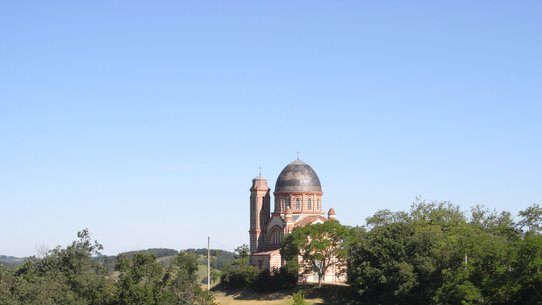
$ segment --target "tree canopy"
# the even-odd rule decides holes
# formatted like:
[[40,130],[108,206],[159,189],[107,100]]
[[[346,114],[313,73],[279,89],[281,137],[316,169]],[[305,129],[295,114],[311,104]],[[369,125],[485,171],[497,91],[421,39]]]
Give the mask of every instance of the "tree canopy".
[[350,231],[335,220],[329,220],[323,223],[318,223],[296,228],[289,234],[285,238],[282,244],[281,251],[283,258],[289,261],[297,261],[300,256],[299,264],[304,273],[307,274],[314,272],[318,275],[318,285],[321,286],[322,280],[327,271],[332,267],[336,267],[339,273],[345,271],[347,254],[344,242]]
[[522,218],[516,223],[510,213],[490,211],[480,206],[474,207],[469,215],[447,202],[429,202],[421,201],[412,205],[410,212],[379,211],[367,220],[367,225],[356,230],[349,246],[348,263],[348,276],[351,286],[363,300],[370,303],[391,304],[542,304],[542,237],[540,233],[540,209],[535,205],[519,213]]
[[13,269],[8,269],[0,265],[0,305],[52,305],[56,304],[77,305],[108,305],[119,304],[144,305],[173,304],[210,305],[214,304],[212,295],[206,291],[203,291],[197,281],[197,263],[195,254],[179,253],[167,269],[163,268],[156,260],[154,254],[147,252],[141,252],[130,255],[120,255],[116,261],[117,277],[107,272],[100,260],[95,259],[102,247],[98,242],[92,240],[89,232],[85,229],[77,233],[78,239],[65,248],[58,247],[50,251],[42,258],[31,258],[22,265]]

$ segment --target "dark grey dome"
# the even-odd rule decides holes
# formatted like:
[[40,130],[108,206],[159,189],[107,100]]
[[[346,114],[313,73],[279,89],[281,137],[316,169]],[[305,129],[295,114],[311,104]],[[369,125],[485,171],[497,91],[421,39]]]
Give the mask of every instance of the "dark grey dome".
[[276,193],[295,192],[322,192],[320,181],[312,167],[300,160],[295,160],[286,166],[282,171],[276,181],[275,190]]

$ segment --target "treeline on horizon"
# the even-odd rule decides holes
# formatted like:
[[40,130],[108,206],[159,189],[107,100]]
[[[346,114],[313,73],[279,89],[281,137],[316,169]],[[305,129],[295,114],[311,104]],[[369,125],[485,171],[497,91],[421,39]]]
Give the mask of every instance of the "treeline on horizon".
[[409,212],[394,212],[383,210],[368,218],[365,227],[354,228],[347,244],[348,252],[348,282],[361,301],[367,304],[521,304],[542,304],[542,209],[535,204],[518,213],[517,218],[505,211],[499,213],[477,205],[468,214],[448,202],[429,202],[421,201],[413,204]]
[[[206,248],[190,248],[182,250],[178,250],[167,248],[148,248],[150,249],[128,251],[119,253],[118,255],[105,255],[99,254],[93,257],[93,259],[101,263],[110,272],[114,271],[115,265],[118,257],[122,255],[126,255],[130,256],[141,253],[151,253],[157,258],[172,258],[180,252],[184,252],[198,255],[199,256],[205,256],[205,258],[199,257],[197,262],[200,264],[207,264],[206,260],[207,250]],[[221,270],[224,266],[233,262],[235,254],[230,251],[219,249],[210,249],[211,261],[211,266],[212,268]],[[14,267],[22,264],[29,259],[35,259],[35,257],[26,257],[22,258],[4,255],[0,255],[0,265],[6,265],[4,266]],[[160,261],[164,265],[169,264],[170,259]]]
[[[185,252],[193,254],[202,255],[207,255],[208,249],[206,248],[199,248],[197,249],[193,248],[189,248],[182,250],[178,250],[167,248],[150,248],[143,250],[136,250],[132,251],[122,252],[117,255],[131,255],[143,252],[148,252],[154,254],[157,258],[176,255],[180,252]],[[209,249],[210,254],[212,256],[228,256],[233,258],[235,254],[230,251],[219,249]]]
[[[506,211],[500,212],[477,206],[466,212],[448,202],[434,202],[416,201],[408,211],[393,212],[388,210],[380,210],[366,220],[366,224],[358,227],[348,227],[342,247],[348,267],[347,272],[349,288],[352,296],[349,302],[341,301],[341,305],[350,304],[405,304],[459,304],[466,305],[485,304],[538,305],[542,303],[542,209],[535,204],[519,212],[517,217]],[[116,272],[108,272],[104,264],[94,258],[102,246],[91,240],[87,230],[78,233],[79,238],[66,248],[57,248],[41,259],[34,258],[15,268],[0,267],[0,304],[14,305],[23,304],[74,304],[102,305],[125,304],[183,304],[206,305],[214,304],[212,295],[202,290],[197,280],[198,258],[207,253],[207,249],[193,249],[175,255],[167,265],[161,264],[154,253],[145,251],[118,255],[115,265]],[[259,271],[248,263],[248,247],[241,246],[234,261],[225,265],[221,277],[225,281],[241,283],[247,289],[257,287],[281,290],[290,285],[295,268],[276,270],[271,272]]]
[[[124,255],[131,256],[142,253],[149,253],[154,255],[157,259],[166,258],[159,262],[164,266],[169,265],[174,256],[181,252],[183,252],[196,255],[198,264],[207,264],[207,253],[208,249],[204,248],[190,248],[179,251],[174,249],[164,248],[151,248],[144,250],[138,250],[123,252],[115,256],[98,255],[94,259],[103,264],[108,271],[114,271],[117,260],[117,258]],[[229,251],[218,249],[211,249],[209,250],[211,257],[211,268],[221,270],[225,266],[233,262],[235,254]]]
[[161,255],[172,254],[171,249],[153,249],[120,254],[115,259],[114,272],[108,271],[105,263],[99,259],[104,258],[99,251],[103,249],[102,245],[92,240],[87,229],[77,233],[78,239],[65,248],[59,247],[49,251],[41,258],[31,257],[19,266],[10,268],[0,265],[0,305],[51,305],[55,304],[78,305],[131,305],[172,304],[215,305],[212,294],[202,288],[198,278],[198,255],[184,251],[180,252],[173,250],[175,254],[166,265],[160,263],[153,251]]

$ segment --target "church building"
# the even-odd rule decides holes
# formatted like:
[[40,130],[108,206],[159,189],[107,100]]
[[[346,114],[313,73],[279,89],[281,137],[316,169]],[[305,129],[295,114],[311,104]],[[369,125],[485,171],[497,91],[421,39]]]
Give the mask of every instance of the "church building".
[[283,263],[280,253],[280,248],[283,237],[291,232],[294,228],[327,221],[329,219],[335,219],[335,211],[331,208],[325,217],[322,197],[323,193],[319,178],[311,166],[298,159],[286,166],[277,178],[273,194],[274,202],[274,208],[271,212],[271,191],[267,179],[260,175],[254,178],[250,190],[250,263],[260,269],[272,269],[281,267]]

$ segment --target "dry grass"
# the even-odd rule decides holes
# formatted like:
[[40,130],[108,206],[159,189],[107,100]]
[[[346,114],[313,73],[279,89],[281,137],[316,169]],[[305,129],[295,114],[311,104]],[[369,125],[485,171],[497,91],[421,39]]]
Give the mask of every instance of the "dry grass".
[[[228,295],[222,292],[214,292],[215,299],[217,304],[222,305],[248,305],[252,304],[265,305],[289,305],[293,304],[292,295],[276,294],[262,295],[250,297],[248,298],[237,295]],[[313,299],[306,298],[306,304],[309,305],[323,304],[323,300],[319,298]]]
[[214,289],[213,294],[218,305],[247,305],[251,304],[264,305],[293,305],[292,294],[298,291],[303,291],[305,295],[305,300],[307,305],[341,305],[356,304],[351,297],[347,286],[335,285],[325,285],[320,288],[310,285],[304,285],[283,292],[269,293],[259,293],[243,291],[226,291]]

